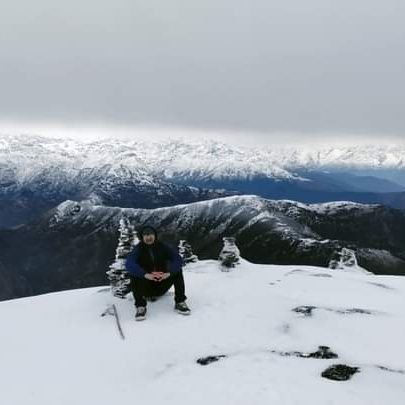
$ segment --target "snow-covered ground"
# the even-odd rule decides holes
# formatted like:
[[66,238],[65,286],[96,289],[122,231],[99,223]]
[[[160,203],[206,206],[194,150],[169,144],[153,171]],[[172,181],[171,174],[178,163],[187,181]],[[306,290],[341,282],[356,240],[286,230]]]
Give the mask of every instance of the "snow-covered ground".
[[[216,260],[206,260],[187,266],[184,271],[189,305],[193,315],[186,317],[173,311],[173,289],[154,303],[148,303],[148,318],[140,323],[135,321],[132,295],[123,300],[113,298],[107,288],[98,287],[67,291],[0,302],[0,341],[1,351],[0,374],[0,396],[2,404],[9,405],[170,404],[183,405],[214,404],[225,405],[250,404],[393,405],[405,404],[405,278],[375,275],[316,267],[257,265],[244,260],[233,272],[220,272]],[[333,381],[322,377],[321,372],[334,363],[361,368],[349,381]],[[307,353],[316,351],[319,345],[326,345],[340,357],[335,359],[319,359],[282,355],[276,352],[299,351]],[[125,339],[120,339],[113,316],[100,316],[107,306],[117,304]],[[207,365],[198,364],[197,359],[217,355],[227,356]],[[315,306],[311,311],[304,307],[302,312],[292,310],[301,306]]]

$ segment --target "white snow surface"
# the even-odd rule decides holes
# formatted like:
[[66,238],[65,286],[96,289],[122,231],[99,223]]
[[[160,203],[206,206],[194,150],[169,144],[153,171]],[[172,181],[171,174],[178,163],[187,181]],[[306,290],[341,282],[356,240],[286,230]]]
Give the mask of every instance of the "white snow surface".
[[[155,302],[149,302],[147,320],[135,322],[132,294],[123,300],[111,296],[108,288],[96,287],[66,291],[0,302],[0,344],[2,349],[0,367],[1,403],[9,405],[58,405],[165,404],[198,404],[239,405],[254,404],[403,405],[405,398],[405,364],[405,277],[379,276],[304,266],[257,265],[242,259],[240,265],[231,272],[221,272],[216,260],[203,260],[184,267],[187,299],[193,313],[186,317],[173,311],[173,289]],[[321,377],[321,372],[333,363],[360,367],[360,371],[347,381],[332,381]],[[280,356],[270,350],[314,352],[321,345],[329,346],[340,358],[331,360]],[[113,302],[117,306],[126,339],[120,339],[113,316],[99,316]],[[228,356],[205,366],[195,363],[199,357],[222,354]],[[317,306],[310,318],[291,310],[301,305]],[[344,314],[333,311],[352,308],[368,309],[373,314]],[[390,368],[385,371],[377,366]]]

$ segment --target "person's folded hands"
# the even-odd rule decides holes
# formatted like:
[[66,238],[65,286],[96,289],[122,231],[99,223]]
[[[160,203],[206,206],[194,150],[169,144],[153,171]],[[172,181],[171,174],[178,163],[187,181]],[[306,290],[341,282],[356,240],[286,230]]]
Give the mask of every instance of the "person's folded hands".
[[154,281],[161,281],[162,275],[163,277],[164,272],[160,271],[155,271],[151,273],[153,276]]
[[170,278],[170,273],[168,272],[163,272],[158,281],[162,281],[168,278],[169,276]]

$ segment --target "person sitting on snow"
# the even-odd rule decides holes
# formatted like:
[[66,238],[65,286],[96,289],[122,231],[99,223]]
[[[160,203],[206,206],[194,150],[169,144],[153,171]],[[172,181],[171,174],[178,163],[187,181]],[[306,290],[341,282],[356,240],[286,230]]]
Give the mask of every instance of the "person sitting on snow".
[[174,309],[179,313],[186,315],[190,314],[190,310],[186,303],[185,287],[182,269],[183,262],[181,257],[178,252],[165,243],[159,240],[156,229],[152,226],[144,225],[138,233],[139,242],[128,255],[126,261],[126,268],[130,277],[130,285],[135,301],[136,312],[135,319],[140,320],[145,319],[146,315],[146,298],[153,300],[154,297],[164,295],[174,284],[174,296],[175,304]]

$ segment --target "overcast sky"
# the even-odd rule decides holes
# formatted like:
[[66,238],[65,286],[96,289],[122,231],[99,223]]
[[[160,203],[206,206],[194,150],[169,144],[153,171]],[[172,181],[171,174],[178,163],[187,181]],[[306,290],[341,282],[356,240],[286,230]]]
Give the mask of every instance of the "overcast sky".
[[269,134],[294,133],[309,139],[316,133],[334,138],[342,132],[355,138],[380,139],[383,134],[403,141],[405,137],[405,0],[78,0],[57,1],[53,0],[15,0],[0,3],[0,122],[14,125],[61,125],[130,126],[149,125],[236,130],[265,137]]

